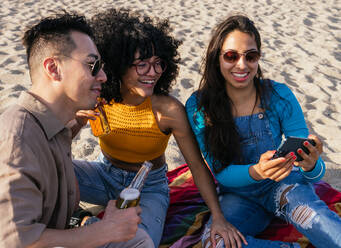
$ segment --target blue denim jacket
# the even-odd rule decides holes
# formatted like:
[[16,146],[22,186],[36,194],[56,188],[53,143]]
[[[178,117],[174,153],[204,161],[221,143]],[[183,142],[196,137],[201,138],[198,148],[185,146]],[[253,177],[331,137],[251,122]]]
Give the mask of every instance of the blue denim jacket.
[[[255,146],[257,148],[250,162],[246,164],[231,164],[220,172],[214,174],[217,181],[225,187],[240,187],[262,182],[254,180],[249,173],[249,167],[257,163],[261,154],[268,150],[273,150],[278,147],[282,140],[282,136],[288,136],[307,137],[309,132],[305,122],[302,110],[296,98],[290,89],[286,85],[277,82],[271,81],[273,85],[273,89],[278,94],[272,93],[270,100],[270,110],[266,110],[263,117],[268,119],[268,124],[263,127],[264,132],[271,132],[273,142],[272,147],[261,142]],[[202,112],[197,110],[198,98],[195,91],[186,103],[186,110],[190,124],[195,135],[202,153],[204,157],[213,172],[212,163],[212,158],[205,149],[204,136],[204,131],[205,127],[204,116]],[[314,169],[309,172],[300,171],[306,179],[312,182],[318,181],[323,177],[325,170],[325,164],[320,157]],[[248,125],[243,125],[243,118],[251,119],[252,126],[254,124],[252,118],[259,118],[259,114],[251,116],[241,117],[234,118],[240,133],[248,132]]]

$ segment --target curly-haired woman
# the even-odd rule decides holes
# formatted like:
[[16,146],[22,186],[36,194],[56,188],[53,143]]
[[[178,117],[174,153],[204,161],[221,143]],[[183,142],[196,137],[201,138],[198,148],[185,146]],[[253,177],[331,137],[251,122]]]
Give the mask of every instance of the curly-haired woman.
[[[116,199],[120,191],[129,184],[145,160],[151,161],[153,165],[141,194],[140,205],[142,209],[142,222],[140,227],[147,232],[154,242],[155,248],[159,245],[163,230],[164,223],[169,203],[169,194],[168,181],[166,176],[167,166],[165,159],[165,151],[169,138],[173,134],[186,161],[192,172],[195,181],[204,199],[212,213],[212,227],[210,235],[213,243],[215,235],[220,235],[228,242],[235,243],[240,247],[245,238],[231,225],[224,218],[220,209],[213,179],[204,163],[187,119],[184,107],[179,101],[169,95],[170,86],[178,74],[179,55],[177,51],[180,42],[170,35],[170,27],[168,21],[153,19],[128,10],[122,10],[109,9],[93,17],[92,21],[97,45],[105,64],[104,69],[109,79],[102,89],[102,96],[109,103],[104,106],[105,110],[110,113],[109,125],[111,129],[110,133],[99,138],[101,153],[98,162],[87,163],[75,162],[75,169],[80,187],[81,200],[104,205],[111,199]],[[78,122],[80,126],[85,123],[78,117]],[[87,116],[88,112],[82,112],[79,116],[83,115]]]
[[[321,179],[325,171],[325,165],[319,156],[322,151],[322,143],[315,135],[308,136],[315,141],[316,147],[306,141],[303,146],[310,151],[309,155],[300,148],[282,157],[272,159],[275,151],[281,142],[283,136],[292,136],[307,137],[309,133],[299,104],[294,95],[286,85],[262,78],[259,62],[261,51],[261,41],[259,32],[250,19],[239,14],[228,18],[217,25],[208,47],[203,67],[203,75],[199,89],[187,100],[186,109],[190,123],[205,158],[214,173],[220,189],[220,204],[226,219],[238,228],[246,237],[249,247],[297,247],[298,243],[286,243],[278,241],[262,240],[253,237],[266,228],[273,217],[277,216],[291,223],[317,247],[341,247],[341,219],[321,201],[315,193],[311,183]],[[207,224],[202,243],[208,243],[207,236],[211,224]],[[302,157],[303,161],[297,162],[295,152]]]

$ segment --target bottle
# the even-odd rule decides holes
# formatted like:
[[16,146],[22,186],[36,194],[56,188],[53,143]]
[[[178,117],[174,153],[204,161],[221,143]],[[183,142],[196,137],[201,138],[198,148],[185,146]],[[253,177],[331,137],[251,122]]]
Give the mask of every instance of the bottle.
[[108,134],[110,131],[110,127],[108,122],[106,113],[104,109],[103,105],[98,105],[97,108],[100,114],[99,116],[101,123],[101,124],[103,131],[104,134]]
[[108,122],[107,116],[103,105],[101,102],[99,102],[95,110],[95,111],[100,113],[99,118],[96,118],[96,120],[89,120],[92,131],[94,135],[94,136],[98,137],[107,134],[109,134],[111,130],[110,131],[110,126]]
[[133,207],[138,205],[140,198],[140,194],[142,189],[144,185],[145,179],[147,178],[148,174],[151,169],[153,165],[153,164],[148,161],[145,161],[137,173],[128,187],[122,190],[116,202],[116,207],[122,209],[130,207]]

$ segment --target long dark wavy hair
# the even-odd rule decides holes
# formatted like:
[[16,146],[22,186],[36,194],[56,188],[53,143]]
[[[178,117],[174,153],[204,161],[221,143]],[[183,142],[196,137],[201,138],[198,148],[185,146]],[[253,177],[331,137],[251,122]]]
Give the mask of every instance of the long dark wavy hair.
[[180,59],[177,49],[181,42],[170,35],[171,30],[168,19],[161,20],[142,15],[140,13],[131,11],[127,9],[109,9],[93,16],[90,23],[94,31],[95,42],[105,63],[104,71],[106,72],[108,80],[103,86],[101,95],[107,102],[111,102],[113,98],[115,102],[119,102],[123,101],[120,91],[121,78],[127,70],[132,64],[135,59],[134,54],[139,51],[141,59],[146,59],[155,55],[166,61],[167,67],[156,84],[153,93],[159,95],[168,95],[171,84],[178,74],[178,66]]
[[[221,73],[219,65],[219,58],[223,44],[227,35],[233,31],[237,30],[248,34],[254,38],[259,52],[261,52],[261,40],[259,32],[252,21],[248,17],[241,15],[235,15],[229,17],[214,28],[212,37],[207,49],[206,55],[203,61],[202,66],[203,75],[201,79],[198,94],[200,99],[198,109],[204,113],[205,123],[205,143],[206,149],[213,158],[213,167],[215,172],[219,172],[225,168],[232,162],[241,163],[241,161],[237,161],[241,156],[241,152],[240,137],[234,119],[232,112],[233,103],[227,93],[226,84],[225,79]],[[256,97],[255,108],[257,99],[261,99],[261,106],[264,110],[268,108],[269,97],[272,90],[272,86],[270,80],[263,79],[262,71],[258,65],[258,70],[254,80],[256,91]]]

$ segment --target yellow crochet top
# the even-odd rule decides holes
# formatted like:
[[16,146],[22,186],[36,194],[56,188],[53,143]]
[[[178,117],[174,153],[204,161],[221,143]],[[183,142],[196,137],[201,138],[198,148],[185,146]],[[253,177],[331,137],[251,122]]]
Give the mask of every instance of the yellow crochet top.
[[111,130],[109,134],[99,137],[100,148],[107,154],[116,159],[127,162],[135,163],[153,159],[158,157],[164,153],[171,135],[162,133],[157,124],[153,111],[150,96],[144,102],[136,106],[130,106],[115,102],[111,105],[104,105],[109,124]]

